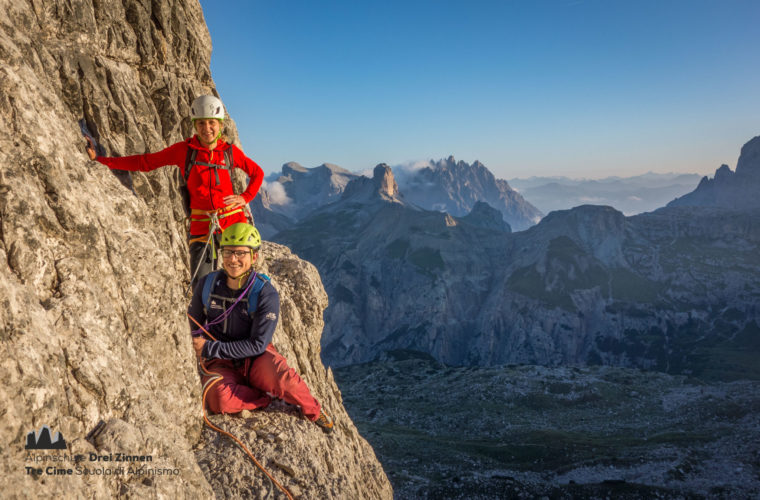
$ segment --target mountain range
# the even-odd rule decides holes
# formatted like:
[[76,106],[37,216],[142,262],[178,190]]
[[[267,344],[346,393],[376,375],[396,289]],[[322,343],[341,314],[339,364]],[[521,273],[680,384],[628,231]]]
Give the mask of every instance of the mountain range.
[[[395,177],[407,205],[433,211],[445,212],[453,216],[465,216],[479,203],[487,203],[500,213],[509,230],[523,230],[537,223],[543,214],[528,202],[504,180],[498,179],[478,160],[471,164],[450,157],[444,160],[432,161],[411,170],[400,166],[393,169],[402,175]],[[305,218],[321,207],[338,201],[350,182],[364,176],[328,163],[312,168],[306,168],[294,162],[283,165],[281,172],[270,175],[260,197],[252,203],[254,215],[263,236],[267,238]]]
[[423,166],[417,165],[413,171],[396,168],[395,173],[399,180],[399,187],[408,201],[423,208],[446,212],[455,216],[462,216],[470,212],[477,202],[485,202],[500,211],[511,228],[516,231],[524,230],[538,222],[543,215],[537,208],[527,201],[504,180],[498,179],[479,161],[469,164],[463,161],[456,161],[452,155],[445,160],[431,161]]
[[[372,360],[386,350],[410,349],[428,353],[441,362],[456,365],[493,365],[506,363],[569,364],[610,364],[734,377],[747,373],[760,375],[751,355],[760,349],[760,252],[760,208],[748,200],[735,207],[711,204],[700,198],[690,207],[671,206],[629,218],[611,207],[589,205],[553,212],[527,231],[512,233],[493,227],[488,208],[481,206],[463,218],[424,209],[408,201],[395,182],[390,167],[376,166],[373,179],[359,178],[349,183],[340,199],[321,208],[274,237],[317,266],[330,298],[322,344],[324,362],[337,366]],[[760,187],[755,181],[760,163],[755,155],[758,137],[744,146],[735,176],[745,180],[742,193]],[[741,188],[703,182],[694,196],[702,191]]]
[[700,180],[699,174],[662,174],[650,172],[646,174],[629,177],[610,177],[599,179],[576,179],[565,177],[535,177],[510,179],[509,184],[544,213],[589,204],[613,206],[627,216],[652,211],[664,206],[673,199],[694,190]]

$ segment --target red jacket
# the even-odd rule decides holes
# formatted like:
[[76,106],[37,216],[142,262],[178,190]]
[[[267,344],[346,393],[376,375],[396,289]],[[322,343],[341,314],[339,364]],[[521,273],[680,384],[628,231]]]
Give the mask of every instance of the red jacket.
[[[197,149],[196,161],[212,164],[224,164],[224,150],[232,147],[234,167],[242,169],[249,177],[249,184],[241,195],[248,204],[256,195],[263,181],[264,173],[260,166],[248,157],[237,147],[220,140],[214,149],[210,150],[203,146],[194,135],[191,139],[174,144],[158,152],[122,157],[97,157],[96,160],[112,169],[147,172],[169,164],[179,166],[183,178],[185,174],[185,164],[188,148]],[[198,209],[208,211],[220,209],[225,206],[223,199],[227,196],[234,194],[229,170],[218,170],[219,184],[216,183],[215,168],[198,165],[194,165],[187,180],[191,209]],[[222,229],[236,222],[247,222],[244,213],[238,213],[219,219]],[[191,221],[190,235],[202,235],[208,233],[208,222]]]

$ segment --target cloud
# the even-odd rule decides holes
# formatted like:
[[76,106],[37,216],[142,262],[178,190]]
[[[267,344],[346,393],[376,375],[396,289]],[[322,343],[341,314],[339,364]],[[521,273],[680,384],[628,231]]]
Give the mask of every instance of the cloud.
[[431,166],[431,162],[427,160],[420,160],[416,161],[412,161],[400,164],[393,168],[409,173],[412,173],[423,168],[429,167]]
[[410,161],[393,167],[392,169],[397,183],[401,186],[407,185],[410,179],[414,177],[415,173],[424,168],[432,166],[430,161]]
[[607,201],[605,198],[601,197],[586,196],[582,196],[578,198],[578,201],[583,203],[590,204],[599,204],[604,203]]
[[276,181],[270,182],[264,181],[262,186],[264,190],[268,193],[270,199],[270,203],[283,206],[288,204],[292,201],[287,195],[284,186],[280,183]]

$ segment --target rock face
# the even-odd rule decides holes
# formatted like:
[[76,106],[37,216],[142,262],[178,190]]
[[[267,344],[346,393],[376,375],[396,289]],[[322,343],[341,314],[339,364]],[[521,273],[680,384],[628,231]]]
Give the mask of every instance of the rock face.
[[423,352],[446,364],[488,366],[514,362],[545,365],[598,363],[731,378],[760,375],[748,352],[758,353],[760,333],[760,259],[760,209],[671,207],[629,218],[611,207],[584,206],[553,212],[529,230],[510,234],[492,224],[483,224],[484,205],[463,218],[422,210],[406,202],[406,198],[386,199],[382,197],[377,168],[375,180],[359,179],[348,186],[341,200],[321,210],[276,237],[319,268],[332,303],[326,311],[323,360],[335,367],[374,359],[386,351],[403,349]]
[[686,206],[717,207],[737,209],[745,209],[760,208],[760,198],[757,193],[760,188],[760,135],[749,141],[742,147],[735,173],[725,164],[718,168],[713,178],[704,177],[694,191],[670,202],[667,206]]
[[[187,332],[185,287],[189,280],[184,216],[177,188],[178,170],[171,167],[132,176],[134,194],[103,166],[87,160],[77,122],[81,117],[98,132],[109,154],[133,154],[162,148],[189,134],[189,102],[200,93],[215,92],[209,69],[211,45],[199,3],[184,0],[163,2],[99,1],[11,3],[0,10],[0,118],[9,130],[0,137],[0,342],[3,411],[0,417],[2,491],[9,496],[53,496],[90,497],[209,498],[226,492],[200,470],[213,471],[243,461],[227,451],[225,439],[201,432],[200,385]],[[369,445],[359,436],[342,407],[338,389],[319,361],[319,338],[326,298],[314,267],[293,257],[287,249],[274,245],[265,247],[265,266],[281,292],[283,317],[274,339],[276,344],[339,423],[335,438],[325,439],[316,427],[287,411],[252,413],[249,425],[276,428],[282,442],[279,450],[258,448],[258,457],[280,481],[299,487],[303,497],[390,498],[391,489]],[[24,447],[28,432],[46,425],[66,439],[69,454],[102,455],[121,453],[152,457],[150,464],[140,464],[143,474],[53,476],[27,474],[24,465],[50,466],[27,462]],[[229,485],[240,484],[259,473],[245,468],[245,479],[228,470]],[[116,464],[87,460],[75,466],[87,471]],[[296,480],[272,462],[276,459],[299,473]],[[85,438],[101,419],[106,424],[88,442]],[[196,457],[192,448],[197,443],[204,451]],[[75,469],[72,462],[54,465]],[[308,467],[300,455],[312,457]],[[160,475],[155,470],[178,471]],[[234,138],[234,124],[227,131]]]
[[502,212],[505,221],[515,230],[523,230],[537,223],[542,217],[541,212],[528,202],[518,193],[512,189],[506,181],[497,178],[480,162],[476,161],[471,165],[463,161],[457,162],[451,155],[448,159],[432,162],[427,166],[400,177],[400,188],[408,201],[426,209],[444,211],[455,216],[462,216],[470,212],[478,201],[483,201]]

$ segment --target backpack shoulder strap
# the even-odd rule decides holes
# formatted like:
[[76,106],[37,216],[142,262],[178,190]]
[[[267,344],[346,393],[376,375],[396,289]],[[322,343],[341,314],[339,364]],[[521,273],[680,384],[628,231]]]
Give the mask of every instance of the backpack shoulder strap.
[[234,164],[233,158],[234,156],[232,143],[231,145],[230,143],[228,148],[224,150],[224,158],[226,166],[230,173],[231,174]]
[[261,291],[266,284],[270,282],[270,278],[265,274],[261,273],[257,273],[255,277],[256,281],[253,285],[248,297],[248,309],[249,315],[251,318],[257,309],[258,297]]
[[188,140],[187,143],[188,144],[186,158],[185,162],[184,177],[185,183],[187,183],[192,167],[195,163],[195,159],[197,155],[197,149],[190,147],[189,144],[190,140]]
[[210,304],[210,297],[211,293],[215,287],[218,276],[221,271],[217,270],[208,274],[205,279],[203,286],[201,297],[204,309],[204,313],[208,316],[208,308]]

